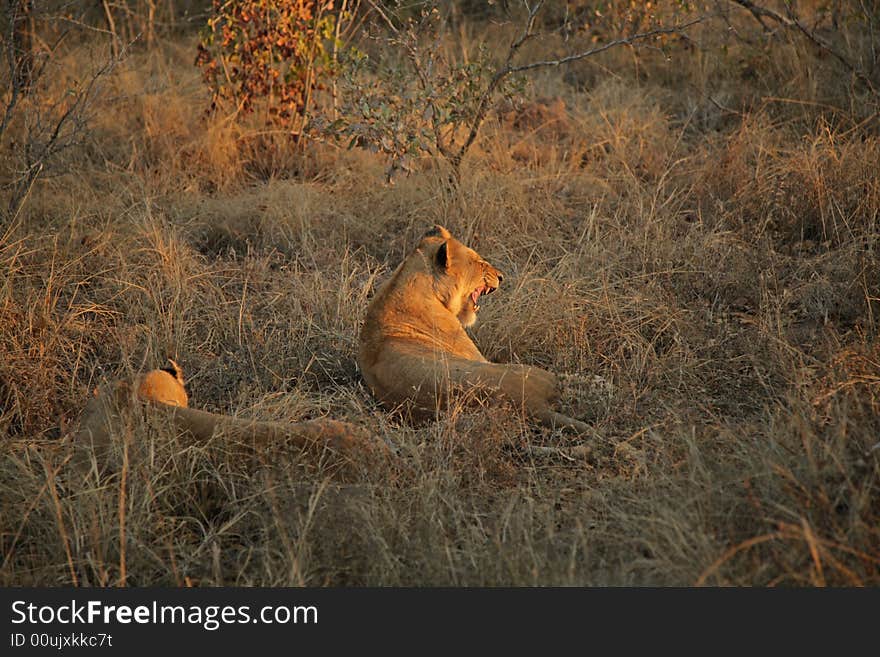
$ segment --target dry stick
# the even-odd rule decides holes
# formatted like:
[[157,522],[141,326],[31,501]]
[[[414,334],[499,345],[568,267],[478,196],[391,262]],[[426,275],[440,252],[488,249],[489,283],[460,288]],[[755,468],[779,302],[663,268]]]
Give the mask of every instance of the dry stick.
[[872,13],[865,4],[863,0],[859,0],[859,4],[866,21],[867,21],[869,29],[869,42],[871,47],[872,59],[872,66],[875,67],[878,63],[878,54],[876,48],[874,29],[874,19]]
[[[11,84],[10,97],[6,104],[2,121],[0,124],[0,136],[2,136],[11,118],[12,112],[16,105],[19,98],[20,91],[17,84]],[[16,62],[14,46],[11,38],[7,36],[7,48],[6,55],[7,61],[10,71],[11,79],[16,79]]]
[[616,46],[623,45],[630,45],[636,41],[643,40],[649,37],[680,32],[696,24],[703,22],[704,16],[684,24],[668,28],[660,28],[623,38],[617,39],[592,49],[556,60],[540,61],[514,67],[510,69],[510,73],[516,73],[540,67],[557,66],[579,60],[602,52]]
[[537,15],[543,4],[542,0],[531,7],[530,6],[525,29],[521,35],[511,43],[506,57],[504,66],[497,71],[491,80],[485,92],[481,97],[467,138],[451,161],[457,179],[458,171],[463,158],[475,139],[485,117],[491,97],[503,79],[513,72],[512,65],[512,59],[523,44],[535,35],[533,30]]
[[373,11],[369,9],[360,13],[360,0],[351,0],[349,7],[349,15],[351,19],[346,27],[340,31],[340,36],[343,41],[349,41],[351,35],[359,33]]
[[816,35],[814,31],[808,30],[792,12],[790,8],[788,10],[792,18],[793,23],[808,39],[840,61],[843,65],[874,93],[876,93],[876,89],[869,77],[823,39]]
[[155,41],[155,21],[156,5],[155,0],[147,0],[148,9],[147,30],[147,44],[151,47]]
[[19,87],[25,95],[30,91],[35,81],[33,74],[35,55],[33,40],[34,41],[33,3],[29,0],[7,0],[11,30],[11,46],[16,53],[16,65],[15,76],[10,81],[10,85]]
[[6,104],[3,120],[0,124],[0,136],[2,136],[11,120],[12,113],[19,99],[27,90],[23,89],[21,71],[23,64],[22,58],[16,46],[17,40],[17,24],[25,20],[27,16],[27,11],[19,12],[21,8],[17,2],[10,11],[7,33],[3,35],[6,46],[5,55],[9,69],[10,81],[10,97]]
[[399,33],[398,29],[388,15],[384,11],[381,6],[377,5],[374,0],[368,0],[374,11],[376,11],[395,34]]
[[748,0],[728,0],[728,1],[741,6],[749,11],[753,16],[761,25],[764,30],[770,31],[762,17],[770,18],[782,24],[787,24],[786,19],[774,11],[757,5]]
[[[338,52],[341,41],[342,33],[342,26],[343,18],[348,9],[348,0],[342,0],[335,24],[332,56],[332,60],[333,73],[331,85],[331,94],[333,119],[338,120],[338,87],[336,79],[336,73],[338,61]],[[357,5],[353,11],[357,12]]]

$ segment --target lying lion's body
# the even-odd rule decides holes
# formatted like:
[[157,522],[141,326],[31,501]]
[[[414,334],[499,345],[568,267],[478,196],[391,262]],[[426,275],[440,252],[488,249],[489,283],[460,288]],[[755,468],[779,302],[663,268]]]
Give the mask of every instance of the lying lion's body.
[[539,368],[520,365],[489,363],[465,331],[475,320],[479,297],[496,289],[503,278],[499,271],[487,263],[475,252],[454,239],[445,228],[435,227],[398,268],[370,302],[359,338],[359,364],[366,382],[377,398],[388,407],[406,406],[417,414],[433,414],[448,401],[450,392],[477,390],[512,401],[532,416],[551,426],[565,426],[587,432],[587,425],[551,410],[558,395],[558,384],[555,375]]
[[305,452],[322,453],[328,450],[346,457],[386,448],[384,444],[372,438],[366,431],[348,423],[324,418],[293,423],[271,422],[238,418],[189,408],[182,373],[176,363],[171,360],[172,368],[150,371],[135,378],[134,382],[120,381],[97,390],[83,411],[74,439],[77,445],[90,447],[99,461],[103,461],[116,435],[121,434],[124,416],[141,411],[166,418],[175,428],[178,434],[195,444],[203,444],[220,433],[229,441],[260,450],[272,447],[288,446]]

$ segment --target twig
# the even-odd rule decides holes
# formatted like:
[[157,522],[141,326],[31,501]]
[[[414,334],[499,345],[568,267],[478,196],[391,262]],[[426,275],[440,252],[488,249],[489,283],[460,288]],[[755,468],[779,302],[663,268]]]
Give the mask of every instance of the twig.
[[13,111],[22,94],[20,70],[21,63],[16,47],[16,24],[24,19],[18,14],[18,4],[14,4],[9,17],[7,33],[3,36],[6,46],[5,56],[9,70],[10,86],[10,96],[5,108],[3,119],[0,123],[0,138],[3,135],[11,120]]
[[458,151],[451,160],[456,179],[458,179],[460,163],[475,139],[481,126],[488,108],[489,101],[502,80],[514,72],[512,65],[513,58],[524,43],[534,35],[533,30],[537,15],[543,4],[542,0],[530,8],[526,22],[526,27],[520,36],[512,42],[507,54],[505,63],[494,75],[480,99],[466,139]]
[[119,40],[116,26],[111,9],[107,0],[102,0],[102,4],[109,31],[111,35],[111,43],[114,56],[119,56],[118,47]]

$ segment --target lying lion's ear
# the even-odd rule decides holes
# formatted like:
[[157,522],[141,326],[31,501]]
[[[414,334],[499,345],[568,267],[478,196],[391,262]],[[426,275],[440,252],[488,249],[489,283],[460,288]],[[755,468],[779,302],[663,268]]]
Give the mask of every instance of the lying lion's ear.
[[451,233],[444,227],[438,224],[436,224],[425,233],[425,237],[441,237],[447,240],[451,238]]
[[450,260],[448,250],[448,241],[445,241],[439,248],[436,255],[436,262],[439,267],[444,269],[448,268],[450,264]]
[[168,373],[178,381],[181,385],[185,385],[183,371],[179,364],[170,357],[166,358],[169,363],[168,367],[159,368],[159,369]]

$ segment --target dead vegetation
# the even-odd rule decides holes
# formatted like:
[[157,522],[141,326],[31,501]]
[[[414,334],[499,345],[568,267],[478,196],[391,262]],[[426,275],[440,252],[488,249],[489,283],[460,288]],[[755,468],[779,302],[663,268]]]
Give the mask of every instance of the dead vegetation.
[[[493,114],[465,160],[456,197],[428,166],[386,188],[381,158],[317,143],[293,155],[272,135],[257,138],[245,127],[203,115],[205,93],[192,62],[195,40],[184,36],[135,49],[108,77],[87,144],[65,154],[66,169],[36,181],[14,227],[0,238],[0,583],[4,585],[805,585],[877,585],[880,581],[880,259],[879,100],[806,39],[781,36],[757,46],[730,37],[723,50],[706,27],[699,47],[682,48],[669,63],[661,53],[610,52],[570,69],[542,71],[533,81],[534,101]],[[503,287],[484,304],[473,338],[489,360],[530,363],[568,375],[564,411],[596,426],[591,454],[576,461],[528,452],[526,444],[556,446],[569,438],[531,427],[514,409],[454,407],[435,421],[413,425],[380,409],[365,389],[355,364],[359,324],[371,293],[429,225],[444,224],[506,273]],[[187,369],[192,408],[289,423],[327,416],[364,427],[397,449],[396,458],[339,475],[288,448],[246,455],[219,435],[207,444],[186,444],[163,419],[132,415],[119,425],[109,470],[71,468],[70,436],[95,385],[162,364],[170,354]],[[64,65],[73,78],[87,71],[73,44]]]

